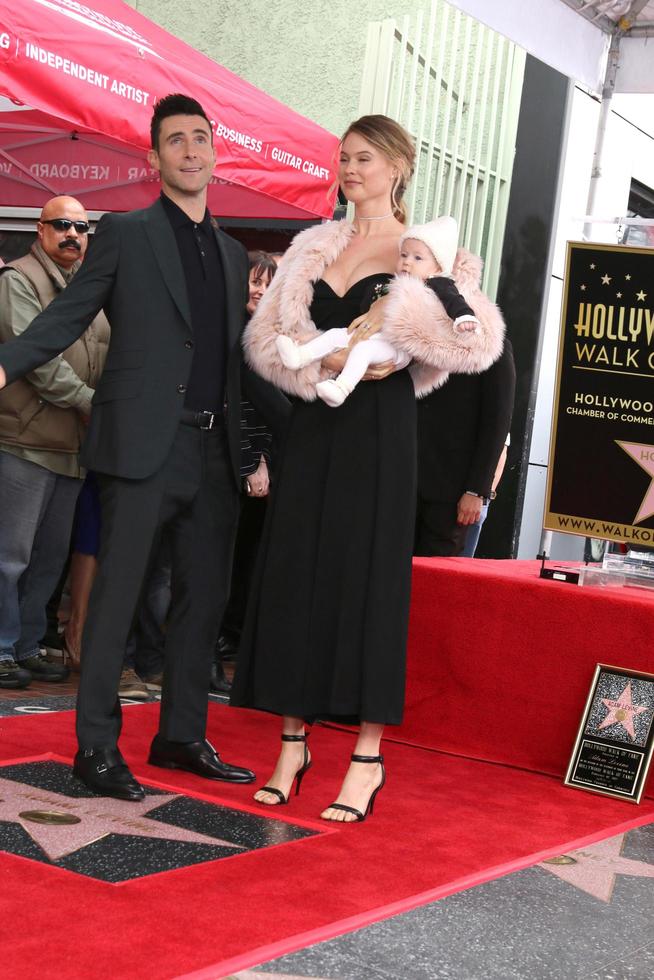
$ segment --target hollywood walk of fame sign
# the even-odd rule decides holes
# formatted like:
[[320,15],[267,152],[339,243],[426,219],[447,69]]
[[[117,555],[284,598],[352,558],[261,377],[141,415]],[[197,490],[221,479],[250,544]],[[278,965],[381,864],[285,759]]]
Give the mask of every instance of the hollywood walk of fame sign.
[[634,547],[654,545],[654,249],[568,242],[544,520],[545,529],[623,542]]
[[595,673],[565,780],[567,785],[638,803],[642,795],[654,747],[654,675],[606,665],[598,664]]

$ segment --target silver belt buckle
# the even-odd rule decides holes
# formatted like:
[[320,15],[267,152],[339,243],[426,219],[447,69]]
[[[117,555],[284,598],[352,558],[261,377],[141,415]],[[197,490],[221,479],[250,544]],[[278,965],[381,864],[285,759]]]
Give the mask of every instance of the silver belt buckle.
[[200,424],[200,430],[210,430],[213,428],[215,420],[215,414],[207,411],[199,413],[206,418],[208,415],[208,420],[207,424]]

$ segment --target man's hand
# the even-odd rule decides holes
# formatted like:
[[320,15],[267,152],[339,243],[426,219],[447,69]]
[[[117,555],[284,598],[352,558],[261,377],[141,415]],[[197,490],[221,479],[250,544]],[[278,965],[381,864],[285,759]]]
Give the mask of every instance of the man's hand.
[[246,486],[248,495],[254,497],[263,497],[267,495],[269,491],[269,477],[267,465],[263,455],[257,470],[248,477],[246,481]]
[[480,517],[483,505],[483,499],[473,494],[464,493],[458,502],[457,509],[457,522],[461,525],[470,525],[475,523]]
[[6,375],[3,368],[0,365],[0,389],[4,388],[6,385]]

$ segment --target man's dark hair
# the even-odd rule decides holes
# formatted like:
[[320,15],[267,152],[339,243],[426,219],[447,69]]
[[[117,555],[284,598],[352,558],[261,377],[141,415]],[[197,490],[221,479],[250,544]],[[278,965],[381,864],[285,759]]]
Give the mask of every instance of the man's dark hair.
[[201,116],[206,120],[210,134],[213,134],[212,126],[203,108],[197,100],[180,93],[172,93],[156,101],[150,126],[151,146],[155,151],[159,151],[159,139],[162,120],[174,115],[188,115]]

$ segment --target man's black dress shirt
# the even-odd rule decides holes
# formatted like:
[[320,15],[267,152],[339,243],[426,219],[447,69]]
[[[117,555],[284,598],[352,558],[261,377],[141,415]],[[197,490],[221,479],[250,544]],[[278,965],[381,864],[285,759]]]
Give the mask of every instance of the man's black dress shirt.
[[221,413],[224,401],[227,354],[225,312],[225,289],[224,272],[208,208],[201,222],[193,222],[172,200],[162,193],[161,199],[176,239],[185,277],[191,314],[193,353],[192,365],[185,398],[185,407],[195,410],[204,410]]

